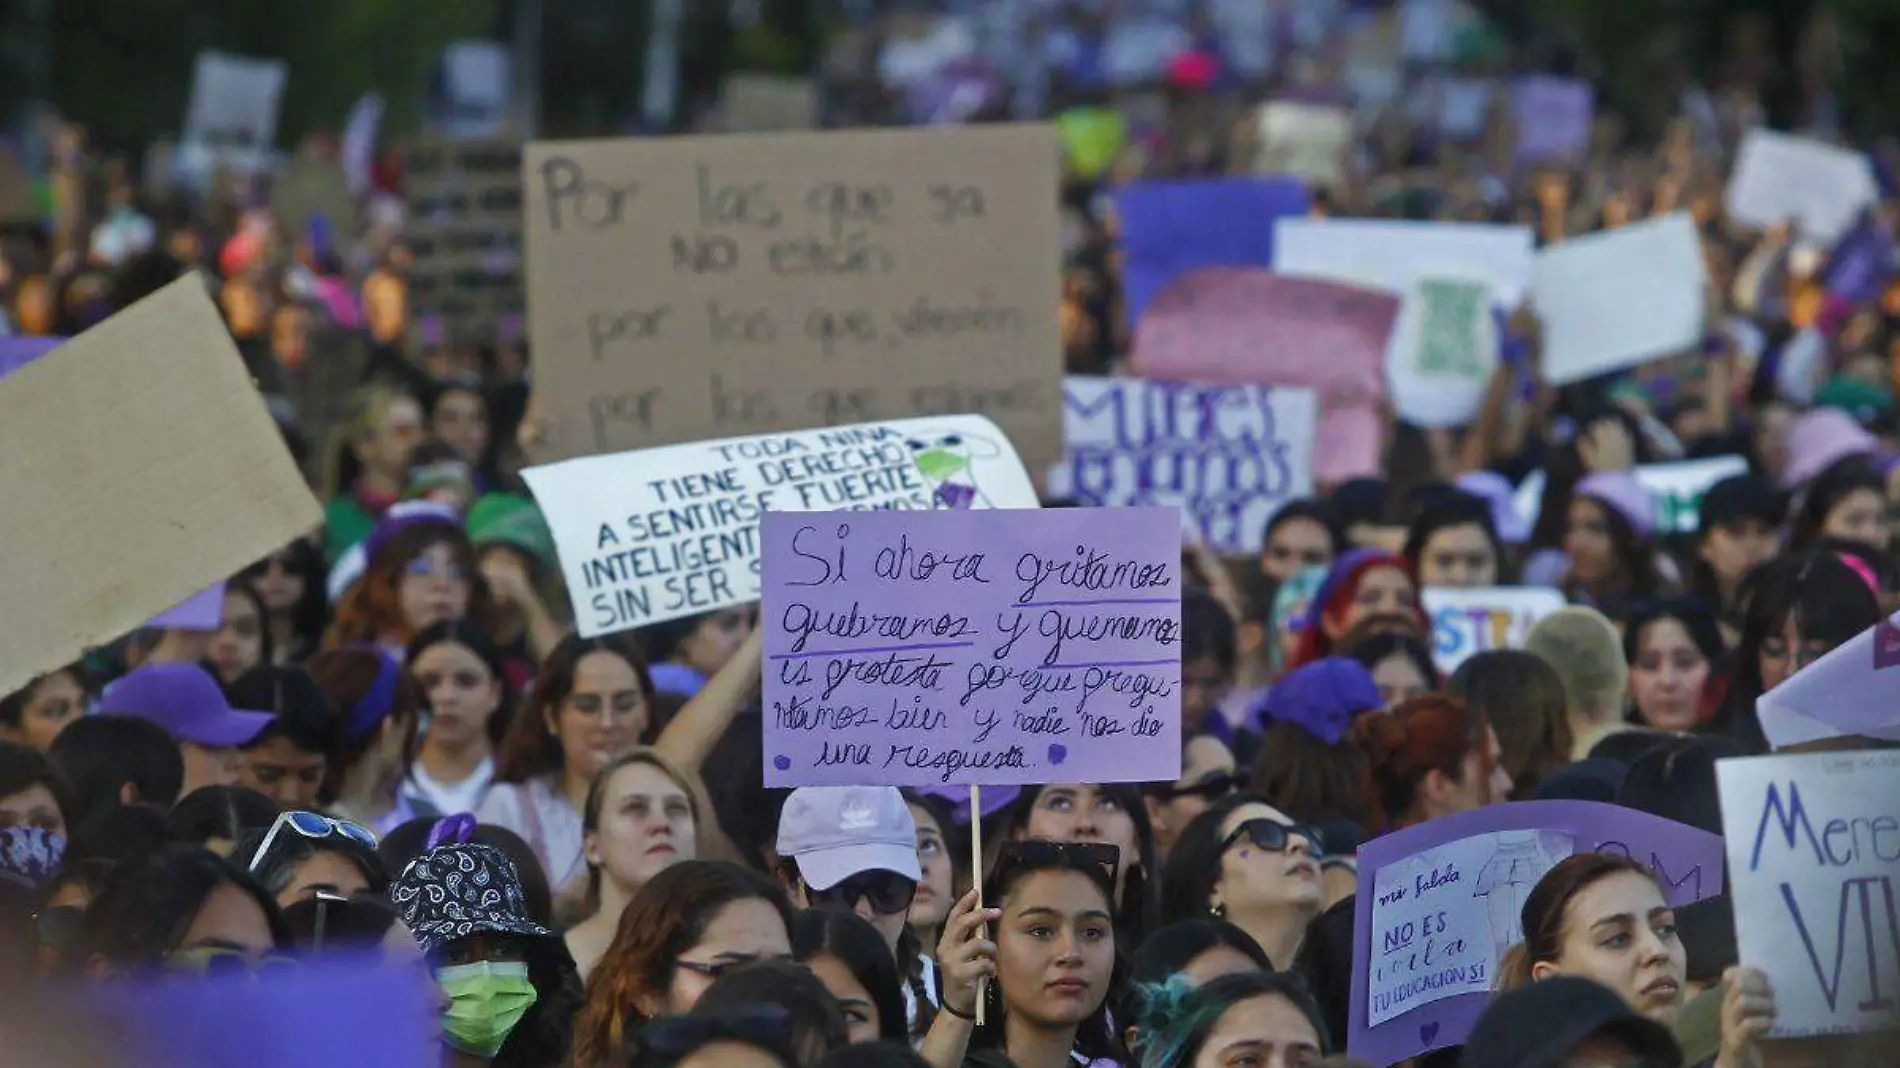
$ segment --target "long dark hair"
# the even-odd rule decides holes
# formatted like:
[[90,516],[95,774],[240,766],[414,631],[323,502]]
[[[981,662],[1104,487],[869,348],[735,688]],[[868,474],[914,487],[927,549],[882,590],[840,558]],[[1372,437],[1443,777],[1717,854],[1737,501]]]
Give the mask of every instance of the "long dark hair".
[[876,928],[858,915],[833,909],[818,909],[798,912],[791,930],[793,953],[799,961],[808,964],[815,957],[829,955],[844,965],[869,994],[878,1016],[879,1038],[900,1043],[908,1041],[908,1025],[897,968],[892,955]]
[[792,911],[782,888],[762,875],[727,861],[680,861],[657,874],[639,890],[623,912],[613,941],[587,980],[586,1003],[575,1018],[573,1054],[576,1065],[601,1065],[623,1058],[629,1038],[646,1022],[638,1004],[642,998],[664,991],[672,984],[680,956],[697,944],[714,918],[727,906],[739,901],[760,900],[773,907],[785,924],[788,936],[793,925]]
[[[1613,556],[1621,573],[1612,582],[1620,578],[1625,584],[1622,588],[1609,591],[1628,599],[1636,600],[1656,597],[1662,590],[1664,583],[1657,566],[1653,541],[1639,534],[1626,516],[1617,507],[1593,496],[1590,500],[1602,513]],[[1566,576],[1563,581],[1563,593],[1573,602],[1594,592],[1584,589],[1576,579]],[[1614,614],[1615,605],[1605,608],[1606,614]]]
[[[1220,878],[1224,823],[1231,814],[1245,805],[1255,804],[1279,807],[1262,794],[1241,792],[1219,800],[1189,822],[1178,837],[1170,852],[1164,880],[1163,915],[1171,924],[1210,916],[1213,891]],[[1285,967],[1292,962],[1273,962],[1276,967]]]
[[[1136,864],[1129,865],[1113,900],[1118,945],[1138,946],[1159,919],[1160,869],[1152,822],[1138,785],[1125,783],[1094,785],[1098,794],[1106,796],[1127,812],[1135,829],[1138,855]],[[1037,802],[1043,791],[1062,784],[1038,784],[1025,787],[1012,807],[1011,825],[1019,835],[1026,829]]]
[[84,943],[88,952],[81,957],[97,956],[116,966],[138,969],[156,966],[176,950],[212,893],[221,886],[231,886],[253,900],[263,912],[276,944],[283,945],[289,936],[274,901],[250,875],[228,861],[197,846],[172,845],[127,860],[114,870],[86,912]]
[[1198,956],[1218,948],[1230,948],[1248,958],[1264,973],[1275,969],[1264,951],[1244,930],[1226,920],[1191,918],[1170,923],[1155,930],[1128,958],[1127,979],[1116,1000],[1115,1019],[1124,1026],[1138,1022],[1143,1002],[1141,988],[1146,985],[1165,983],[1171,976],[1184,971]]
[[1506,585],[1505,570],[1508,558],[1487,502],[1460,491],[1455,491],[1443,498],[1432,501],[1419,509],[1409,524],[1401,554],[1415,576],[1422,576],[1422,556],[1432,537],[1442,531],[1464,526],[1477,526],[1484,534],[1493,552],[1499,585]]
[[[287,653],[291,660],[300,661],[317,648],[329,623],[330,609],[326,586],[328,571],[321,548],[308,538],[296,538],[282,549],[252,564],[239,573],[238,580],[252,585],[266,571],[272,558],[281,558],[287,570],[303,582],[303,590],[299,599],[289,610],[294,643]],[[269,617],[267,612],[262,618],[268,631]]]
[[[1666,620],[1678,622],[1709,666],[1711,684],[1717,683],[1726,650],[1713,612],[1700,601],[1686,598],[1671,598],[1650,602],[1642,602],[1632,608],[1625,622],[1622,639],[1626,665],[1634,669],[1640,653],[1643,633],[1650,625]],[[1709,689],[1698,697],[1698,715],[1705,719],[1715,709],[1708,703]],[[1640,710],[1636,709],[1632,692],[1630,715],[1632,721],[1640,721]]]
[[[1819,473],[1799,495],[1797,507],[1790,521],[1787,548],[1790,552],[1810,549],[1823,537],[1828,515],[1846,498],[1859,491],[1869,491],[1885,501],[1885,482],[1872,468],[1866,455],[1854,454],[1837,461]],[[1872,546],[1884,551],[1887,546]]]
[[492,744],[499,745],[513,719],[515,696],[509,684],[504,658],[498,645],[487,628],[466,620],[447,620],[427,626],[410,641],[404,656],[404,663],[413,668],[421,654],[436,645],[445,644],[461,645],[475,655],[489,672],[500,693],[500,699],[486,721],[486,731]]
[[[1113,876],[1103,865],[1075,850],[1029,848],[1019,853],[1006,844],[986,883],[982,898],[989,907],[1004,908],[1015,888],[1033,875],[1048,872],[1074,872],[1084,875],[1101,893],[1112,914],[1115,909],[1116,896]],[[1127,1055],[1109,1017],[1109,1000],[1122,981],[1121,943],[1117,937],[1115,965],[1101,1004],[1077,1027],[1074,1050],[1089,1060],[1108,1059],[1125,1062]],[[999,982],[989,982],[986,988],[989,1001],[985,1022],[974,1030],[968,1048],[1006,1049],[1006,996]],[[1029,843],[1050,844],[1032,838]]]
[[1570,764],[1574,742],[1567,714],[1562,679],[1547,661],[1533,653],[1520,650],[1489,650],[1472,655],[1456,669],[1446,684],[1446,693],[1462,698],[1472,710],[1491,724],[1499,740],[1502,764],[1513,779],[1513,799],[1529,798],[1545,777]]
[[[655,694],[644,656],[638,646],[622,635],[605,635],[587,639],[569,633],[546,657],[527,699],[503,739],[497,760],[495,783],[521,783],[562,770],[564,756],[558,739],[548,731],[548,714],[558,710],[572,694],[578,662],[594,652],[606,652],[619,657],[631,667],[650,709]],[[650,744],[651,737],[641,737],[640,744]]]

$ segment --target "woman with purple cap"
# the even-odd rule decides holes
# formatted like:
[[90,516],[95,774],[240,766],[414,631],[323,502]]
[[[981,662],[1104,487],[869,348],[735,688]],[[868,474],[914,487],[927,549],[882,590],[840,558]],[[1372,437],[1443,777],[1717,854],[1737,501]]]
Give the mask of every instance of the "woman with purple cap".
[[184,762],[185,777],[181,796],[207,785],[236,785],[242,772],[240,748],[256,740],[275,720],[271,713],[233,709],[213,677],[197,664],[162,664],[140,668],[124,676],[108,689],[97,712],[146,719],[164,728],[179,746]]
[[364,543],[366,567],[362,576],[340,597],[327,645],[373,642],[399,658],[410,640],[431,624],[468,618],[486,624],[493,612],[487,585],[477,570],[475,553],[457,513],[437,505],[418,505],[383,517]]
[[1659,510],[1654,495],[1626,471],[1593,473],[1577,483],[1569,505],[1563,541],[1566,566],[1560,587],[1571,602],[1593,606],[1615,619],[1633,602],[1658,596],[1670,585],[1659,568],[1654,546]]

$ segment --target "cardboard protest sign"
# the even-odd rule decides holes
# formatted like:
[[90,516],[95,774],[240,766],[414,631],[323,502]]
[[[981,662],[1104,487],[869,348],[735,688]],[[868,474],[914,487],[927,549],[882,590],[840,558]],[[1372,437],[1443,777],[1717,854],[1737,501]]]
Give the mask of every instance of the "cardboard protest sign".
[[1516,158],[1520,163],[1579,162],[1587,155],[1594,116],[1594,95],[1590,86],[1581,80],[1538,75],[1518,79],[1512,88],[1512,103],[1516,134]]
[[1124,305],[1129,326],[1139,327],[1151,301],[1181,276],[1201,269],[1220,267],[1269,267],[1275,264],[1275,221],[1281,217],[1306,215],[1310,203],[1304,184],[1294,178],[1143,182],[1123,187],[1115,197],[1124,260],[1123,273]]
[[1257,173],[1294,175],[1316,185],[1326,186],[1339,182],[1344,176],[1348,153],[1353,139],[1352,113],[1347,107],[1278,101],[1261,105],[1256,114],[1260,143],[1255,169]]
[[1499,959],[1522,936],[1520,917],[1525,898],[1550,867],[1577,851],[1611,852],[1635,858],[1655,870],[1669,903],[1680,906],[1723,892],[1723,838],[1618,805],[1565,801],[1529,801],[1487,807],[1429,821],[1370,841],[1359,849],[1351,1004],[1348,1021],[1348,1053],[1376,1065],[1395,1064],[1429,1051],[1462,1044],[1493,995]]
[[1421,591],[1421,602],[1431,622],[1431,647],[1434,665],[1447,677],[1472,655],[1490,650],[1520,648],[1535,622],[1567,605],[1564,596],[1555,589],[1528,586],[1465,588],[1428,587]]
[[1697,229],[1690,213],[1677,212],[1613,230],[1567,240],[1543,251],[1535,261],[1531,294],[1544,329],[1543,376],[1554,387],[1640,364],[1699,344],[1704,329],[1706,270]]
[[225,583],[220,581],[158,615],[146,623],[146,627],[198,631],[216,631],[222,624]]
[[1130,363],[1137,374],[1150,378],[1218,384],[1252,384],[1313,389],[1319,398],[1321,418],[1314,449],[1314,479],[1333,482],[1381,470],[1385,352],[1398,310],[1398,301],[1388,295],[1351,286],[1248,270],[1208,269],[1178,279],[1157,301],[1136,330]]
[[1900,865],[1900,751],[1863,751],[1721,760],[1716,765],[1732,888],[1739,961],[1765,970],[1774,993],[1776,1013],[1769,1037],[1786,1038],[1866,1032],[1893,1026],[1893,993],[1900,988],[1900,917],[1895,908]]
[[1830,245],[1854,224],[1863,209],[1879,199],[1871,163],[1864,154],[1812,139],[1756,128],[1744,135],[1725,193],[1725,210],[1729,217],[1747,226],[1763,228],[1793,220],[1800,238],[1815,245]]
[[1179,519],[1172,508],[768,514],[763,522],[765,785],[1023,784],[1048,782],[1174,781],[1180,774],[1181,592]]
[[809,130],[817,127],[819,115],[819,94],[813,79],[752,73],[730,75],[722,85],[720,108],[724,128],[729,132],[779,132]]
[[187,169],[207,173],[214,165],[252,172],[264,169],[270,162],[288,66],[284,61],[245,57],[207,50],[197,54],[180,152]]
[[1423,275],[1414,280],[1404,297],[1387,355],[1386,372],[1394,409],[1407,422],[1426,428],[1463,426],[1475,419],[1500,359],[1498,317],[1493,311],[1490,285],[1481,279]]
[[1848,736],[1862,736],[1900,742],[1900,669],[1900,631],[1893,616],[1843,643],[1757,699],[1756,715],[1768,743],[1779,748]]
[[1536,253],[1534,235],[1530,227],[1487,224],[1426,222],[1398,220],[1280,218],[1274,222],[1274,268],[1280,273],[1339,281],[1379,289],[1396,296],[1404,294],[1420,277],[1441,276],[1482,279],[1490,285],[1493,302],[1508,309],[1520,303],[1531,281]]
[[573,460],[527,469],[522,473],[547,519],[577,612],[578,633],[589,638],[759,599],[759,520],[766,510],[1036,508],[1036,489],[1007,438],[987,418],[949,416],[721,440]]
[[473,341],[492,344],[504,319],[520,314],[525,306],[521,264],[522,204],[521,145],[512,141],[427,140],[410,146],[404,153],[404,179],[411,210],[404,236],[413,260],[406,272],[413,339],[423,346]]
[[0,420],[10,444],[0,455],[0,542],[19,565],[0,570],[0,604],[34,606],[31,612],[0,613],[0,692],[10,691],[41,672],[72,661],[89,647],[111,640],[322,523],[322,511],[298,470],[199,276],[182,278],[0,381]]
[[525,162],[530,290],[529,330],[536,358],[536,399],[550,423],[553,457],[887,418],[971,412],[993,418],[1029,463],[1046,466],[1060,457],[1060,371],[1056,143],[1049,126],[1014,125],[928,130],[868,130],[806,134],[559,142],[530,145]]
[[1286,500],[1311,496],[1317,401],[1312,390],[1073,376],[1064,382],[1064,432],[1068,458],[1051,472],[1050,491],[1089,507],[1179,505],[1185,535],[1222,553],[1257,553],[1262,545],[1265,524]]

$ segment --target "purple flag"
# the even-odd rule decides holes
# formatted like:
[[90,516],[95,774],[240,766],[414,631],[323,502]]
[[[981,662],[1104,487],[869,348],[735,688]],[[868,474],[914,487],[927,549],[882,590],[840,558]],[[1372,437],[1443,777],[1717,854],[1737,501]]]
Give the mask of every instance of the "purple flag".
[[225,584],[221,581],[196,594],[149,621],[145,626],[153,628],[200,631],[214,631],[221,627]]
[[1352,1056],[1385,1066],[1463,1042],[1492,998],[1497,964],[1507,947],[1522,939],[1519,920],[1525,898],[1543,875],[1561,859],[1581,851],[1612,852],[1638,859],[1655,871],[1670,904],[1678,906],[1722,893],[1724,842],[1718,835],[1616,805],[1587,802],[1546,801],[1502,804],[1438,819],[1375,839],[1359,850],[1351,1003],[1349,1008],[1348,1051]]
[[1516,132],[1516,156],[1519,163],[1533,164],[1556,160],[1578,162],[1587,155],[1594,116],[1594,95],[1589,85],[1579,80],[1539,75],[1519,79],[1513,87],[1513,110]]
[[[1000,784],[1174,780],[1179,777],[1181,522],[1176,508],[765,513],[763,524],[762,576],[765,671],[765,782],[766,786]],[[927,453],[922,459],[947,465],[952,459]]]
[[47,353],[65,342],[66,338],[22,336],[0,338],[0,379],[21,367]]
[[1281,216],[1304,216],[1310,207],[1306,188],[1298,178],[1142,182],[1120,190],[1115,207],[1120,217],[1126,316],[1131,327],[1137,325],[1152,300],[1177,278],[1205,267],[1271,267],[1273,262],[1274,221]]

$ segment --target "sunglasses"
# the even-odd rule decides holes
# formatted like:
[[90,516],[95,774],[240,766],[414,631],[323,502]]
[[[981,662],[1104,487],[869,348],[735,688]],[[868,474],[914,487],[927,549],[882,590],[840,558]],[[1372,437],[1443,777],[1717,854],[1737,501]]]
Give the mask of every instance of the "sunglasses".
[[238,950],[220,947],[204,947],[177,951],[165,959],[165,969],[169,972],[201,976],[210,979],[252,975],[264,977],[294,973],[298,968],[297,962],[286,957],[267,955],[254,961],[246,954]]
[[808,894],[814,905],[854,909],[858,900],[867,900],[874,911],[887,916],[908,911],[917,888],[914,881],[896,872],[876,870],[858,873],[827,889],[819,890],[806,885]]
[[780,962],[792,959],[787,957],[737,956],[714,962],[703,962],[680,959],[676,961],[677,966],[711,979],[716,980],[735,970],[762,962]]
[[784,1007],[773,1005],[759,1005],[712,1015],[688,1014],[651,1020],[641,1028],[638,1043],[647,1051],[673,1058],[682,1057],[716,1041],[738,1041],[775,1049],[791,1042],[790,1015]]
[[1223,854],[1244,838],[1260,849],[1271,852],[1285,852],[1293,838],[1298,837],[1306,840],[1313,855],[1318,856],[1324,853],[1323,837],[1317,828],[1302,824],[1286,824],[1265,817],[1246,820],[1223,840],[1220,850]]
[[1032,838],[1015,840],[1005,843],[992,870],[992,879],[1000,883],[1005,881],[1002,876],[1012,867],[1022,865],[1038,867],[1099,868],[1113,881],[1119,869],[1121,851],[1118,846],[1104,843],[1068,842]]
[[302,838],[319,841],[334,837],[344,837],[374,852],[377,848],[377,838],[371,831],[353,822],[333,818],[309,811],[295,810],[279,814],[249,862],[248,870],[255,873],[281,832],[287,827]]
[[1221,772],[1186,785],[1165,784],[1154,787],[1151,792],[1163,800],[1172,800],[1184,797],[1199,797],[1209,801],[1218,800],[1238,791],[1246,785],[1246,777],[1238,772]]

